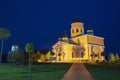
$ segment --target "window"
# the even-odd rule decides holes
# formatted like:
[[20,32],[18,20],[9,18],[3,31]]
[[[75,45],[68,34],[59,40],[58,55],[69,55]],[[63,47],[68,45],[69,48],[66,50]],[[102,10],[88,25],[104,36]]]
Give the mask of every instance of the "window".
[[76,29],[76,32],[79,32],[79,29]]
[[82,30],[81,28],[81,32],[84,32]]
[[72,33],[74,33],[74,29],[72,29]]

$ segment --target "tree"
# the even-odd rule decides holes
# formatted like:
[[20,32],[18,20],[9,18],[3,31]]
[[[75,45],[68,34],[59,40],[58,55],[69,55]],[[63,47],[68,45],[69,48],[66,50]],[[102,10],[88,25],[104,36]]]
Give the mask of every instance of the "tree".
[[101,52],[101,56],[106,56],[106,52],[102,51],[104,52]]
[[50,55],[53,56],[56,54],[52,51],[50,51]]
[[50,51],[45,55],[46,61],[48,61],[50,57]]
[[24,53],[22,49],[19,49],[18,52],[17,60],[17,64],[22,65],[20,64],[24,64]]
[[20,65],[24,64],[24,53],[22,49],[17,50],[19,51],[10,51],[8,55],[8,61],[18,65]]
[[36,53],[35,50],[33,53],[32,51],[31,58],[33,62],[37,62],[38,60],[39,58],[40,60],[40,52],[39,49]]
[[103,56],[105,61],[106,52],[102,51],[104,52],[101,52],[101,56]]
[[57,59],[56,58],[55,56],[54,58],[55,53],[51,50],[50,52],[49,50],[50,56],[49,58],[50,62]]
[[9,51],[8,56],[8,62],[15,63],[16,63],[16,60],[17,52],[15,52]]
[[40,59],[42,61],[46,61],[46,59],[45,54],[41,54]]
[[30,52],[31,54],[33,52],[34,48],[33,44],[31,43],[27,43],[25,47],[26,52],[28,52],[29,54],[29,78],[30,76],[30,60],[31,62],[30,57]]
[[119,57],[117,52],[115,55],[115,61],[119,62]]
[[48,59],[47,55],[49,52],[49,50],[48,49],[45,49],[41,50],[40,60],[43,61],[48,61]]
[[10,36],[10,31],[9,30],[4,28],[0,28],[0,33],[1,45],[1,49],[0,58],[0,62],[1,64],[3,50],[3,46],[4,40]]
[[115,55],[112,53],[110,53],[108,57],[108,58],[110,62],[114,62],[115,60]]

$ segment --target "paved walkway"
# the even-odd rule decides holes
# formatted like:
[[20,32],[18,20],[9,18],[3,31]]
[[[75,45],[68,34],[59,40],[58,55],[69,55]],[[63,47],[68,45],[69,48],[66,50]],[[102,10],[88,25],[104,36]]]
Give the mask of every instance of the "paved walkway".
[[85,67],[82,63],[74,63],[68,71],[63,77],[61,80],[95,80]]

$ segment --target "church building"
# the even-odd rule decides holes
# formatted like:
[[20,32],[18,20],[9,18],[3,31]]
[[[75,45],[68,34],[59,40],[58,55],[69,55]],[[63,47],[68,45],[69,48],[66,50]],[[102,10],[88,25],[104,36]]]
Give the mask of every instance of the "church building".
[[101,52],[103,52],[105,47],[104,44],[104,39],[105,38],[94,35],[94,31],[90,28],[88,29],[86,35],[84,31],[84,26],[83,22],[78,19],[75,19],[71,24],[71,36],[69,39],[68,36],[66,34],[62,36],[60,36],[57,42],[52,46],[53,50],[55,53],[56,60],[61,61],[67,61],[82,60],[97,60],[101,61],[104,60],[103,56],[101,56]]

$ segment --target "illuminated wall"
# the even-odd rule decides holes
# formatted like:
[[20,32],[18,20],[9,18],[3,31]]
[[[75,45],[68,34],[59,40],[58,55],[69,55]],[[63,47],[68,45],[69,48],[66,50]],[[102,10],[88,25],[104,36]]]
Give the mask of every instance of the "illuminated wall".
[[104,45],[104,38],[95,36],[88,35],[88,43],[101,45]]
[[[84,27],[83,27],[83,23],[82,22],[74,22],[71,24],[71,38],[69,39],[65,37],[64,38],[61,38],[61,41],[59,41],[55,45],[53,45],[53,51],[56,53],[56,58],[57,58],[57,60],[59,60],[59,56],[58,56],[58,53],[61,53],[62,55],[61,55],[61,61],[73,61],[73,60],[93,60],[94,57],[94,60],[103,60],[104,58],[101,56],[101,52],[104,51],[105,46],[104,46],[104,38],[101,37],[95,36],[94,35],[90,35],[90,34],[84,34]],[[77,47],[77,46],[81,46],[81,47],[79,47],[80,52],[78,51],[78,52],[76,52],[76,53],[78,53],[77,55],[80,53],[80,55],[77,58],[75,54],[75,51],[73,51],[73,48]],[[71,43],[69,43],[69,40],[72,40],[74,43],[71,44]],[[81,57],[81,53],[83,54],[84,53],[84,55]],[[84,52],[81,51],[81,50],[83,50],[84,47]],[[64,40],[68,42],[64,42]],[[75,55],[75,57],[72,56]],[[62,40],[63,40],[63,41]],[[58,48],[58,49],[57,48]],[[76,48],[77,49],[77,48]],[[92,55],[92,56],[91,55]],[[80,56],[80,57],[79,57]]]

